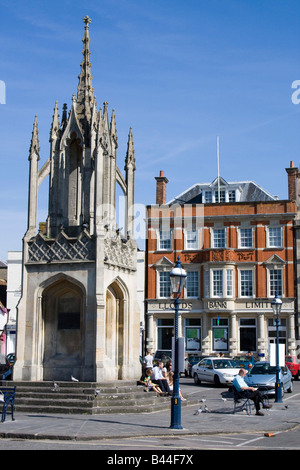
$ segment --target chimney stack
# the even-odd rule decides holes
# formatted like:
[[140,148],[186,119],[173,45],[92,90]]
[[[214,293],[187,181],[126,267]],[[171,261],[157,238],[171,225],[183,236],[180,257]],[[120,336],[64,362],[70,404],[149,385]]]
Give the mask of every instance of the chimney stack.
[[167,204],[166,203],[166,186],[168,182],[168,179],[164,176],[164,172],[162,171],[160,171],[160,176],[155,178],[157,182],[156,189],[156,204],[161,205]]
[[290,167],[285,169],[288,175],[288,196],[289,200],[292,200],[297,202],[297,186],[298,172],[298,168],[294,167],[294,163],[292,160],[290,163]]

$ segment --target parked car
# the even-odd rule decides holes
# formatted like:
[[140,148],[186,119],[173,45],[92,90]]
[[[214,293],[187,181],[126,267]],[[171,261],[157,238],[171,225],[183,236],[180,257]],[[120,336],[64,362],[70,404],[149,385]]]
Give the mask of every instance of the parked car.
[[292,375],[295,380],[298,380],[300,376],[300,364],[296,356],[294,356],[288,355],[290,356],[285,356],[285,363]]
[[238,370],[235,365],[233,361],[229,358],[224,358],[208,357],[203,359],[197,364],[192,367],[192,374],[195,383],[205,382],[209,382],[213,383],[217,386],[224,384],[231,384],[235,376],[238,374]]
[[7,380],[11,374],[11,367],[8,360],[6,356],[2,354],[0,354],[0,380]]
[[185,370],[184,370],[186,378],[187,376],[191,377],[192,375],[192,367],[199,362],[199,361],[208,356],[198,355],[190,355],[186,358],[185,359]]
[[172,351],[165,351],[157,350],[154,355],[153,360],[153,365],[156,366],[160,360],[161,361],[164,363],[165,366],[168,361],[172,361]]
[[256,361],[254,357],[253,356],[248,356],[246,355],[242,356],[235,356],[233,359],[234,362],[237,368],[243,368],[247,370],[251,369],[251,368],[254,364]]
[[[266,394],[271,395],[275,394],[276,370],[276,366],[271,366],[269,362],[258,362],[254,364],[254,365],[244,379],[249,386],[257,388],[265,392]],[[287,392],[291,393],[293,388],[292,383],[292,375],[289,369],[285,366],[280,368],[280,374],[279,379],[281,383],[282,389],[282,393]]]

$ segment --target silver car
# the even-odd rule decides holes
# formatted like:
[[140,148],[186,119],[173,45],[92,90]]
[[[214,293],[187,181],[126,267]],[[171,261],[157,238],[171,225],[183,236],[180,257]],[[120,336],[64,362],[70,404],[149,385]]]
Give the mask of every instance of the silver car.
[[238,374],[238,370],[235,366],[234,362],[229,358],[206,357],[208,358],[203,359],[197,364],[192,367],[192,376],[196,384],[202,382],[200,381],[213,383],[217,386],[220,386],[222,384],[231,384],[234,378]]
[[[256,362],[245,377],[245,381],[249,386],[257,388],[263,391],[269,395],[275,394],[276,370],[276,366],[271,366],[269,362]],[[280,373],[279,378],[281,383],[282,389],[282,395],[285,392],[291,393],[293,388],[292,381],[292,375],[288,368],[285,366],[280,368]]]

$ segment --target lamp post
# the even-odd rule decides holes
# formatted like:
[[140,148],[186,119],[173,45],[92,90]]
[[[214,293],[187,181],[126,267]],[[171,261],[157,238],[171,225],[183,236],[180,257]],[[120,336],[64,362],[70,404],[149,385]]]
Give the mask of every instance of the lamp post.
[[170,277],[172,293],[175,294],[174,305],[175,303],[175,323],[174,346],[175,361],[174,366],[173,393],[171,401],[171,422],[170,429],[182,429],[181,422],[181,400],[179,392],[179,359],[178,336],[178,326],[179,304],[179,299],[186,280],[187,274],[185,270],[183,269],[180,260],[179,255],[175,267],[173,267],[170,273]]
[[280,300],[276,291],[274,298],[271,303],[274,315],[275,315],[276,333],[276,372],[275,395],[275,402],[280,403],[282,403],[282,390],[280,380],[280,374],[279,351],[279,327],[280,323],[279,316],[281,311],[282,303],[281,298]]

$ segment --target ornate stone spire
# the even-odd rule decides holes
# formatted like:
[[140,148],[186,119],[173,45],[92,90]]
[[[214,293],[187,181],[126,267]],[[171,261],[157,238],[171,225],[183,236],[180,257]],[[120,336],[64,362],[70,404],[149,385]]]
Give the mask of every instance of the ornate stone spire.
[[124,169],[126,170],[130,168],[133,170],[137,169],[136,168],[136,162],[135,157],[134,146],[132,129],[130,126],[130,130],[128,138],[127,150]]
[[112,113],[110,125],[110,131],[111,137],[114,143],[116,148],[118,147],[118,140],[117,135],[116,122],[115,111],[113,108]]
[[40,160],[40,150],[38,132],[38,126],[37,115],[35,115],[35,118],[33,128],[31,143],[29,153],[29,160],[31,160],[35,158],[37,161]]
[[54,111],[52,123],[50,133],[50,142],[56,137],[59,130],[59,119],[58,108],[58,104],[56,100]]
[[89,34],[89,24],[91,23],[91,19],[86,15],[83,19],[85,26],[84,36],[82,40],[83,44],[83,48],[82,52],[83,56],[83,59],[81,63],[81,71],[79,77],[78,75],[79,81],[77,91],[77,107],[76,107],[78,119],[81,121],[87,121],[90,123],[93,106],[94,98],[94,90],[92,86],[92,78],[91,71],[90,54],[89,45],[90,41]]

